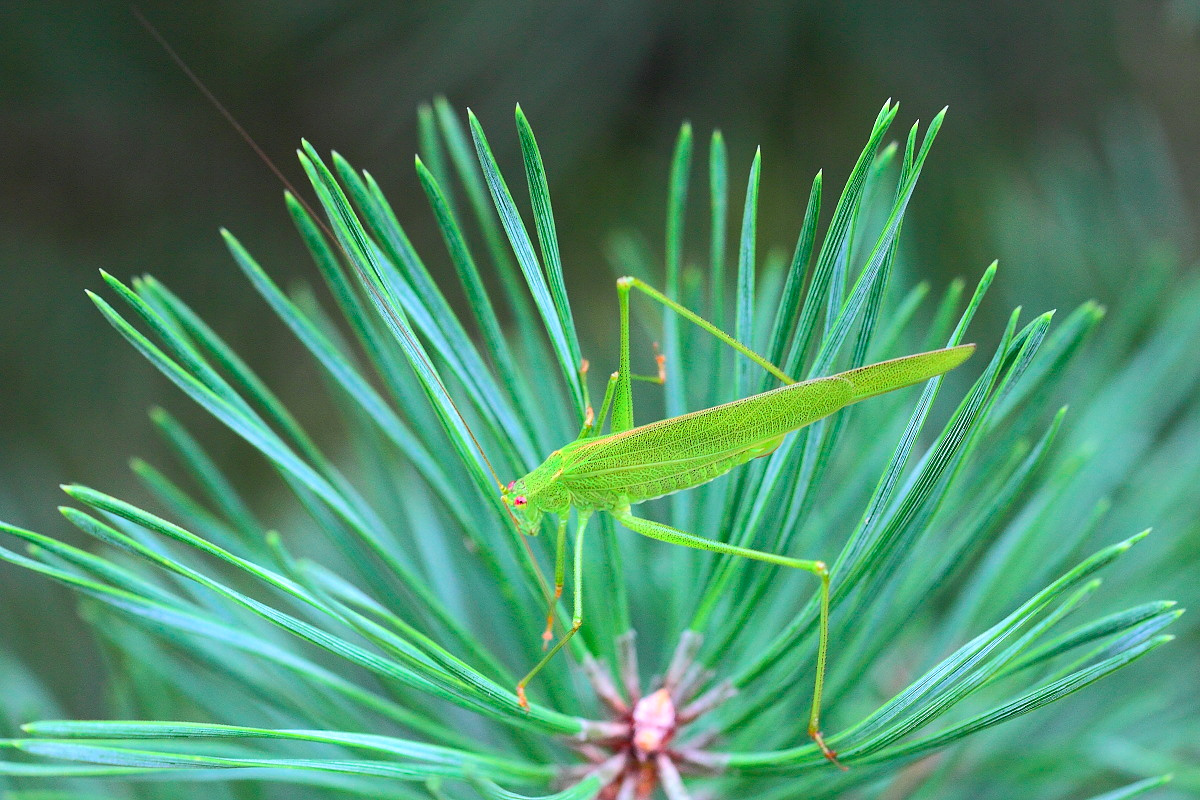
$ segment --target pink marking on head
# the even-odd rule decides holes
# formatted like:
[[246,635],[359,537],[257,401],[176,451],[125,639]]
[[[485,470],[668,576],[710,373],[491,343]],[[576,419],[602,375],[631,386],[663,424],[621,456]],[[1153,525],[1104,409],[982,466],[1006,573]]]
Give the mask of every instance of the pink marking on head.
[[515,481],[510,481],[506,487],[505,486],[505,491],[507,491],[511,492],[513,489],[515,485]]

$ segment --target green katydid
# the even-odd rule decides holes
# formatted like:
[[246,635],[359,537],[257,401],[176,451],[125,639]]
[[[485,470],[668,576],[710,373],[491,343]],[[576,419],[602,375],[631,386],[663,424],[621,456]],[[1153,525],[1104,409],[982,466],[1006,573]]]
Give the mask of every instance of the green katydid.
[[[935,377],[960,365],[974,350],[973,343],[897,358],[826,377],[799,382],[719,328],[636,278],[624,277],[617,281],[620,315],[619,369],[610,376],[598,415],[590,408],[578,438],[552,453],[538,468],[501,488],[503,501],[522,534],[537,535],[544,514],[558,516],[555,564],[555,584],[544,639],[552,640],[553,614],[564,585],[566,533],[571,508],[576,511],[573,576],[573,611],[571,627],[515,687],[519,702],[528,709],[525,687],[582,626],[582,537],[592,513],[604,510],[630,530],[657,540],[804,570],[820,577],[820,617],[816,675],[808,731],[823,753],[836,763],[820,732],[819,715],[828,644],[829,574],[823,561],[798,559],[711,540],[631,514],[631,504],[701,485],[756,457],[770,455],[789,433],[861,400]],[[760,366],[784,384],[778,388],[729,403],[637,427],[633,423],[631,380],[638,378],[662,383],[665,379],[660,355],[658,376],[647,378],[630,373],[629,296],[633,287],[687,319]],[[319,219],[293,186],[150,23],[135,8],[134,15],[191,80],[278,177],[314,220]],[[347,256],[384,314],[395,315],[372,280]],[[405,324],[395,318],[397,334],[410,339]],[[610,434],[602,434],[605,419],[611,409]],[[342,244],[324,224],[318,223],[331,239]]]
[[[787,434],[861,400],[935,377],[963,363],[975,348],[970,344],[902,357],[799,383],[768,361],[709,322],[637,279],[625,276],[617,281],[620,315],[619,369],[610,376],[599,414],[590,413],[577,439],[558,449],[530,473],[508,484],[501,493],[523,533],[537,535],[544,514],[558,517],[554,593],[545,635],[547,644],[552,637],[554,607],[563,590],[567,525],[572,507],[576,513],[573,574],[573,618],[565,634],[517,685],[518,699],[527,708],[526,686],[582,626],[582,548],[584,531],[593,512],[605,511],[631,531],[662,541],[804,570],[820,578],[820,624],[816,676],[808,732],[828,758],[835,759],[820,733],[819,715],[828,644],[829,574],[823,561],[798,559],[714,541],[632,514],[631,504],[701,485],[752,459],[772,453]],[[629,342],[629,295],[633,287],[697,325],[767,370],[785,385],[743,399],[637,427],[633,425],[632,379]],[[604,421],[611,409],[610,434],[602,434]]]

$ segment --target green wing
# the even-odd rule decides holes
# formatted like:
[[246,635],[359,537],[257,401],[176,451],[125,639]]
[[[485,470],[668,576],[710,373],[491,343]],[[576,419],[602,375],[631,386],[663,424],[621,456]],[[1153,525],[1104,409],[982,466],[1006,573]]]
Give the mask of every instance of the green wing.
[[841,373],[837,376],[850,381],[854,386],[855,396],[851,403],[927,380],[957,367],[969,358],[976,348],[973,343],[892,359]]
[[562,479],[572,483],[622,475],[631,480],[649,477],[645,472],[664,473],[689,470],[761,447],[767,453],[784,434],[811,423],[857,401],[929,379],[961,364],[975,350],[972,344],[879,362],[832,376],[791,384],[740,400],[634,428],[618,434],[581,441],[563,448]]

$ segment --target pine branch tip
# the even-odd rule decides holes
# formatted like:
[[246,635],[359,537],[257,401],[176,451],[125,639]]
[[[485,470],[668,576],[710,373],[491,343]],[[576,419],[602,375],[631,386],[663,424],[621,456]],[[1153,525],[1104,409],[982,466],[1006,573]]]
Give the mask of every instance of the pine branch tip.
[[1153,528],[1146,528],[1146,529],[1115,545],[1123,551],[1127,550],[1150,534]]

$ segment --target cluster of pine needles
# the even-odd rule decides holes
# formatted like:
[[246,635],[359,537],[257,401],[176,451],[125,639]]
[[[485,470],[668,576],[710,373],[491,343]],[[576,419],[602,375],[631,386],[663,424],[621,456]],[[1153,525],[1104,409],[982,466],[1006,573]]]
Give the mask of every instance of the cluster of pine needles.
[[[830,564],[832,575],[831,647],[824,729],[848,771],[834,769],[804,733],[814,669],[817,607],[812,576],[647,541],[601,521],[586,540],[586,626],[530,687],[531,710],[521,709],[512,687],[540,655],[544,597],[537,574],[552,567],[546,535],[525,546],[504,510],[491,469],[510,481],[574,436],[586,411],[581,362],[614,342],[580,343],[566,289],[546,175],[532,129],[518,108],[516,119],[532,213],[532,235],[480,125],[440,101],[422,111],[418,170],[458,285],[438,285],[371,175],[305,144],[299,155],[326,221],[289,192],[285,202],[327,290],[284,292],[229,232],[224,238],[244,277],[308,351],[340,418],[312,432],[187,303],[150,275],[125,282],[107,274],[95,304],[115,329],[183,392],[262,455],[289,499],[257,508],[243,480],[218,468],[199,440],[165,409],[150,414],[178,463],[132,465],[156,502],[147,510],[85,485],[66,485],[65,521],[96,541],[88,548],[6,524],[0,557],[75,590],[109,668],[111,721],[16,718],[51,706],[9,679],[0,718],[0,788],[7,798],[496,798],[689,797],[1120,798],[1197,788],[1196,739],[1184,723],[1196,710],[1193,642],[1158,650],[1195,587],[1197,523],[1180,510],[1198,506],[1200,282],[1137,294],[1109,320],[1094,302],[1057,315],[1013,312],[1000,335],[984,342],[970,328],[995,276],[995,264],[941,290],[907,282],[899,246],[903,219],[943,117],[888,141],[897,106],[884,105],[840,195],[813,179],[794,248],[759,255],[756,226],[761,155],[751,161],[740,219],[732,219],[727,148],[719,132],[700,148],[684,125],[669,168],[665,246],[614,237],[612,275],[635,274],[710,319],[792,375],[818,376],[899,355],[975,339],[980,353],[957,373],[850,408],[795,433],[776,451],[704,486],[647,504],[645,515],[694,532]],[[590,761],[613,724],[593,685],[657,686],[684,664],[693,693],[718,692],[678,745],[707,755],[654,784],[619,783]],[[772,380],[693,325],[635,308],[635,339],[660,341],[670,374],[664,388],[645,387],[640,406],[673,415],[769,389]],[[615,294],[588,300],[614,307]]]

